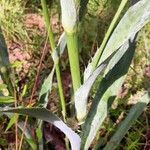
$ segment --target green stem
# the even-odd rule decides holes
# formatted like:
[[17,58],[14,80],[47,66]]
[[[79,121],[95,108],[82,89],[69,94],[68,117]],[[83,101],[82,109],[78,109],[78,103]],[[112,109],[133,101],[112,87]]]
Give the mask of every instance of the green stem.
[[78,46],[78,40],[77,33],[73,32],[75,33],[70,34],[66,33],[67,42],[68,52],[70,64],[71,73],[73,85],[73,88],[74,92],[80,87],[81,83],[80,72],[79,61]]
[[94,56],[92,64],[93,68],[94,70],[98,64],[99,61],[104,49],[111,34],[120,16],[122,11],[123,11],[124,8],[128,0],[122,0],[116,13],[109,27],[102,43],[100,47],[97,51],[95,55]]
[[55,44],[54,37],[50,23],[50,21],[48,9],[46,4],[46,0],[41,0],[41,1],[43,12],[44,17],[46,26],[48,33],[49,40],[52,51],[56,50],[55,49]]
[[[46,25],[46,26],[48,33],[49,41],[51,46],[52,52],[55,52],[56,49],[54,48],[56,48],[53,34],[52,29],[50,23],[49,15],[48,13],[48,9],[46,4],[46,0],[41,0],[42,7],[43,9],[43,13]],[[66,112],[65,101],[62,85],[61,76],[60,71],[59,62],[60,61],[56,60],[57,61],[56,63],[54,59],[54,62],[56,66],[56,76],[58,84],[59,94],[60,98],[60,102],[63,116],[64,117],[64,121],[66,121]]]
[[64,96],[63,91],[61,77],[60,71],[59,64],[56,64],[56,76],[58,84],[58,88],[59,92],[60,100],[62,111],[63,116],[64,118],[65,123],[66,121],[66,108]]

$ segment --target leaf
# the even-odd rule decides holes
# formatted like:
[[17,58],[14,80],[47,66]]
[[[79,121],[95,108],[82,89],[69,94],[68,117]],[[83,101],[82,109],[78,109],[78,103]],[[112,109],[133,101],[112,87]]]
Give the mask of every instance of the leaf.
[[43,134],[42,136],[42,132],[40,128],[37,128],[36,131],[36,135],[38,139],[38,141],[41,141]]
[[18,113],[24,115],[29,115],[30,117],[34,117],[41,120],[48,122],[52,124],[58,128],[67,136],[70,141],[72,150],[80,150],[80,144],[81,140],[79,136],[61,120],[56,116],[48,110],[45,108],[19,108],[15,109],[15,108],[13,109],[6,109],[0,110],[1,113],[8,113],[6,112],[13,113]]
[[9,61],[8,56],[7,48],[4,37],[2,33],[2,31],[0,27],[0,67],[3,66],[8,66],[9,65]]
[[55,65],[52,70],[47,78],[48,79],[45,79],[44,83],[42,85],[39,95],[39,102],[38,103],[40,107],[46,107],[47,106],[49,93],[51,92],[52,84],[53,77],[55,69]]
[[60,57],[62,55],[65,49],[67,42],[66,41],[66,37],[65,32],[63,32],[60,37],[57,45],[56,49]]
[[120,47],[138,32],[144,25],[150,21],[150,1],[148,0],[142,0],[138,2],[135,5],[131,6],[120,21],[116,28],[112,34],[108,42],[100,59],[99,64],[102,62],[117,49]]
[[99,75],[104,71],[112,57],[114,56],[116,52],[114,53],[100,65],[97,68],[85,82],[75,93],[75,98],[74,96],[75,102],[75,107],[77,115],[77,118],[80,123],[84,122],[85,116],[86,118],[87,110],[87,104],[88,96],[92,87],[92,85],[93,85],[95,81],[98,76]]
[[14,114],[10,119],[10,120],[6,128],[5,132],[9,130],[12,126],[14,123],[15,125],[15,121],[16,122],[18,118],[18,114]]
[[[48,76],[45,80],[43,84],[42,85],[39,95],[39,104],[41,107],[45,107],[47,106],[48,98],[49,95],[51,91],[52,85],[53,76],[55,71],[55,64],[52,70]],[[60,58],[61,56],[62,55],[64,51],[66,46],[66,42],[65,33],[63,32],[60,37],[56,48],[56,51],[59,56]],[[56,59],[54,58],[53,58],[54,60]],[[58,57],[57,55],[56,57]]]
[[62,24],[64,28],[64,29],[67,33],[71,33],[74,32],[75,27],[78,20],[78,12],[77,7],[75,1],[76,0],[60,0],[61,8],[62,20]]
[[[126,74],[130,65],[131,61],[132,60],[135,48],[135,44],[132,40],[132,43],[128,42],[129,43],[125,43],[129,45],[130,46],[123,46],[129,49],[125,51],[125,53],[119,61],[102,79],[95,97],[92,104],[91,108],[86,118],[85,122],[83,126],[83,131],[81,136],[82,142],[82,149],[83,149],[87,150],[89,147],[95,136],[97,132],[98,131],[107,115],[108,111],[108,109],[110,106],[111,100],[112,102],[115,98],[119,89],[121,86],[124,80]],[[118,52],[121,52],[123,47],[120,48]],[[115,54],[114,58],[116,56]]]
[[4,37],[2,33],[1,27],[0,29],[0,74],[2,79],[5,85],[6,84],[8,88],[8,89],[12,96],[14,94],[13,91],[13,86],[11,82],[10,75],[9,64],[10,66],[8,55],[7,48]]
[[[104,49],[98,65],[100,64],[107,58],[115,51],[121,47],[123,45],[141,29],[144,25],[150,21],[150,1],[148,0],[142,0],[138,2],[135,5],[131,6],[120,21],[116,28],[115,28],[106,45]],[[95,55],[93,58],[91,63],[89,63],[84,73],[84,80],[86,80],[91,74],[95,69],[92,64],[96,61],[95,60],[97,54],[95,54]]]
[[0,96],[0,104],[13,103],[15,101],[13,97],[9,96]]
[[145,93],[140,99],[137,104],[134,105],[129,112],[129,113],[122,123],[120,125],[114,134],[111,138],[110,140],[104,148],[103,150],[115,150],[119,144],[120,142],[128,131],[132,125],[137,119],[141,114],[146,106],[150,101],[150,95],[149,95],[150,93]]

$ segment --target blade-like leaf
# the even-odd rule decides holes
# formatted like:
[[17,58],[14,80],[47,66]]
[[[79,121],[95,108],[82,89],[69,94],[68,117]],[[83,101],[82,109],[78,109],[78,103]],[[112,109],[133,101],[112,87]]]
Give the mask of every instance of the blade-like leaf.
[[150,21],[150,1],[148,0],[141,0],[134,5],[130,7],[121,20],[112,34],[106,46],[102,55],[99,63],[103,62],[108,56],[109,56],[117,49],[126,42],[141,29],[144,25]]
[[18,113],[24,115],[29,115],[30,117],[34,117],[41,120],[48,122],[52,124],[58,128],[67,136],[70,141],[72,150],[80,150],[80,144],[81,140],[79,136],[70,128],[61,120],[56,116],[48,110],[45,108],[19,108],[15,109],[15,108],[13,109],[4,109],[0,111],[2,114],[2,112],[5,113],[7,112],[12,113]]
[[146,106],[150,101],[150,95],[149,95],[150,93],[147,93],[143,95],[140,99],[137,104],[134,105],[131,109],[129,113],[125,119],[118,128],[115,133],[112,137],[108,143],[104,148],[103,150],[115,150],[119,144],[120,142],[123,138],[132,125],[134,121],[138,120],[137,119],[143,111]]
[[0,29],[0,66],[8,66],[9,65],[9,61],[8,56],[7,48],[4,37],[2,33],[1,27]]
[[0,29],[0,74],[4,83],[7,85],[8,89],[12,96],[14,94],[13,91],[13,86],[10,78],[10,74],[9,65],[10,65],[8,56],[7,47],[6,45],[4,36],[3,36],[1,28]]
[[89,93],[93,84],[100,73],[105,69],[107,64],[105,63],[101,65],[93,72],[93,73],[89,78],[75,93],[75,98],[74,96],[75,102],[75,106],[77,118],[80,123],[83,122],[86,116],[87,112],[87,102]]
[[[109,71],[102,80],[100,84],[97,92],[92,105],[85,122],[83,126],[82,141],[82,148],[86,150],[88,149],[96,134],[107,115],[108,110],[109,106],[109,102],[113,100],[116,97],[117,93],[123,82],[126,74],[130,65],[131,61],[133,57],[134,51],[134,43],[125,43],[131,46],[126,47],[125,45],[126,48],[130,47],[116,65],[110,70]],[[122,47],[118,52],[120,51],[121,53],[122,49]],[[116,56],[115,54],[114,58]]]
[[5,131],[7,131],[11,128],[14,123],[15,125],[15,123],[18,119],[18,114],[14,114],[10,119],[10,120],[7,126]]
[[39,96],[39,103],[40,107],[46,107],[47,106],[49,93],[51,92],[52,82],[55,69],[55,66],[54,66],[51,72],[47,78],[47,80],[46,78],[41,88]]
[[[48,77],[47,77],[42,85],[39,96],[39,102],[40,106],[45,107],[47,106],[48,98],[49,93],[51,92],[52,84],[53,77],[55,70],[55,64],[54,66]],[[61,57],[61,56],[63,53],[65,49],[66,45],[65,33],[63,32],[59,39],[56,49],[55,53],[56,51],[58,55],[55,57]],[[54,60],[56,59],[54,58],[53,58]]]
[[[100,64],[109,56],[115,51],[119,48],[141,29],[144,25],[150,21],[150,1],[148,0],[141,0],[129,8],[128,10],[125,14],[123,18],[122,18],[112,34],[107,43],[103,51],[102,55],[98,64]],[[92,64],[96,61],[95,60],[97,54],[95,54],[95,55],[92,60],[92,61],[88,66],[85,71],[84,76],[85,81],[95,69]]]
[[88,96],[93,84],[94,84],[95,81],[98,76],[99,75],[104,71],[107,66],[109,62],[115,54],[116,52],[113,53],[113,54],[100,65],[99,66],[85,82],[77,91],[76,93],[75,91],[75,98],[74,96],[75,102],[75,107],[77,115],[77,118],[80,123],[83,122],[86,116],[87,110],[87,104]]
[[2,104],[11,103],[15,101],[13,97],[7,96],[0,96],[0,104]]
[[65,49],[67,42],[66,41],[66,37],[65,32],[63,32],[60,37],[57,45],[56,50],[58,53],[60,57],[63,53]]

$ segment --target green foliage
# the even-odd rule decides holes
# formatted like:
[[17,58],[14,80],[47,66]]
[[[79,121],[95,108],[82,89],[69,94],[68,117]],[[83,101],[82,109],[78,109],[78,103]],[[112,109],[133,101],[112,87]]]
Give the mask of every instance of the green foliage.
[[0,96],[0,104],[13,103],[15,101],[13,97],[7,96]]
[[[65,32],[61,34],[58,44],[55,44],[56,39],[51,25],[48,6],[45,0],[41,0],[41,6],[36,7],[42,7],[48,36],[51,49],[51,56],[53,61],[53,65],[52,69],[40,88],[40,91],[36,91],[35,99],[39,99],[35,104],[31,102],[26,106],[24,99],[29,99],[28,87],[26,83],[23,89],[20,93],[19,87],[15,87],[11,75],[10,65],[12,68],[18,67],[21,63],[15,63],[11,66],[8,57],[7,47],[2,32],[0,36],[0,72],[3,82],[0,86],[0,91],[3,92],[7,87],[11,96],[0,96],[1,115],[4,114],[11,119],[6,127],[6,131],[10,130],[17,120],[18,131],[23,131],[25,135],[25,139],[32,149],[36,149],[44,145],[43,136],[43,121],[48,122],[60,129],[66,136],[70,143],[70,148],[67,139],[65,139],[66,149],[79,150],[86,150],[94,148],[102,148],[108,150],[112,150],[118,147],[122,139],[126,139],[126,149],[138,149],[140,138],[134,139],[139,136],[134,132],[128,132],[149,102],[150,99],[148,91],[149,87],[148,81],[149,81],[146,70],[142,75],[138,73],[137,65],[141,58],[140,54],[147,58],[143,64],[149,64],[149,41],[148,30],[150,18],[150,0],[142,0],[129,7],[127,11],[125,7],[128,1],[112,0],[69,0],[56,2],[57,8],[61,7],[61,21]],[[23,24],[23,17],[26,3],[19,0],[12,1],[6,0],[1,0],[0,10],[2,10],[0,23],[6,37],[11,39],[28,40],[28,35]],[[128,99],[132,92],[132,88],[136,87],[141,93],[135,105],[130,110],[126,117],[120,120],[118,128],[114,127],[117,123],[111,120],[112,115],[108,120],[109,111],[116,117],[125,109],[127,100],[124,102],[120,102],[121,107],[113,110],[111,108],[122,86],[127,75],[128,71],[132,72],[131,79],[126,79],[131,84],[127,98],[123,99]],[[61,72],[59,64],[65,48],[67,48],[72,80],[73,95],[70,94],[68,99],[72,99],[66,104],[63,88],[67,88],[61,80]],[[52,112],[47,109],[51,94],[55,79],[54,74],[55,70],[58,87],[61,109],[57,109],[58,114],[62,114],[63,121]],[[79,74],[84,71],[80,67],[79,61],[80,59],[80,48],[87,49],[89,57],[96,50],[95,55],[89,63],[84,62],[87,66],[83,74]],[[109,28],[105,27],[108,31],[104,31],[100,33],[99,24],[103,22],[104,17],[101,13],[102,10],[112,12],[111,17],[114,16],[114,18]],[[18,117],[18,115],[28,115],[31,120],[29,123],[34,124],[38,128],[34,129],[36,137],[34,140],[27,127],[24,132],[24,126],[23,117]],[[73,131],[74,127],[68,127],[69,117],[70,112],[74,112],[73,109],[77,112],[73,115],[75,129],[76,133]],[[136,47],[136,42],[139,49],[144,49],[144,51],[135,54],[135,58],[133,59]],[[93,100],[89,101],[88,96],[91,96],[91,89],[94,88]],[[36,40],[33,33],[34,40],[38,43],[42,43],[40,38]],[[95,45],[91,53],[89,51],[94,41]],[[141,30],[144,25],[145,27],[139,34],[137,39],[137,33]],[[142,80],[133,77],[138,74]],[[1,140],[1,145],[6,145],[5,141]],[[136,80],[138,82],[137,86],[133,86]],[[96,43],[101,43],[100,47],[95,44]],[[35,123],[33,123],[33,118],[37,119]],[[36,4],[35,0],[30,4]],[[17,102],[14,108],[14,102]],[[101,38],[104,37],[103,43]],[[141,69],[145,69],[144,65]],[[102,135],[102,130],[105,132]],[[127,133],[127,138],[124,137]],[[17,105],[22,107],[15,107]],[[3,15],[7,12],[6,16]],[[143,130],[139,133],[142,134]],[[58,9],[58,15],[60,15]],[[68,114],[66,110],[69,110]],[[33,96],[32,94],[31,101]],[[99,137],[100,139],[98,144]]]
[[24,2],[20,0],[12,0],[14,1],[6,0],[0,0],[0,26],[1,26],[3,31],[4,31],[7,38],[15,40],[16,38],[19,39],[24,40],[28,39],[28,35],[26,31],[24,30],[25,28],[23,22],[23,18],[25,6],[25,2]]
[[12,109],[5,109],[0,111],[2,113],[7,113],[9,112],[14,113],[18,113],[24,115],[28,115],[32,117],[34,117],[38,119],[40,119],[44,121],[46,121],[54,125],[58,128],[63,132],[64,132],[70,141],[72,150],[75,150],[80,148],[80,140],[81,140],[79,136],[71,129],[62,121],[55,115],[46,109],[44,108],[19,108],[15,109],[16,108]]

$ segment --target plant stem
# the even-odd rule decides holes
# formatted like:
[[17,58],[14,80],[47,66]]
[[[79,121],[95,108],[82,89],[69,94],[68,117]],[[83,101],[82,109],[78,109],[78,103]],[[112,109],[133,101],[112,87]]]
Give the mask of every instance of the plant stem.
[[[41,0],[42,7],[43,9],[43,13],[46,25],[47,31],[48,31],[49,41],[51,46],[52,52],[55,52],[55,43],[53,33],[51,28],[50,21],[49,17],[48,10],[46,3],[46,1],[45,0]],[[55,66],[56,64],[56,77],[57,79],[59,92],[60,98],[61,107],[63,116],[64,117],[64,121],[65,121],[66,115],[65,98],[64,97],[62,85],[60,70],[59,66],[59,62],[57,59],[56,61],[58,61],[58,62],[55,62],[55,60],[54,59]]]
[[125,6],[128,1],[129,0],[122,0],[116,13],[107,31],[103,41],[100,47],[97,51],[95,55],[94,56],[92,64],[93,68],[94,70],[98,64],[99,61],[104,49],[111,34],[120,16],[122,11],[123,11],[123,10]]
[[64,118],[65,123],[66,121],[66,109],[64,96],[63,91],[61,77],[59,65],[57,63],[56,68],[56,76],[58,84],[58,88],[59,92],[60,100],[62,111],[62,112]]
[[81,84],[80,72],[79,61],[78,46],[78,40],[77,33],[75,32],[73,33],[66,33],[67,42],[68,52],[70,64],[71,73],[73,85],[74,92],[77,91],[78,87],[79,88]]
[[42,10],[43,8],[43,13],[45,21],[46,26],[48,33],[49,40],[52,51],[56,50],[55,49],[55,43],[53,34],[52,29],[50,23],[49,14],[48,9],[46,4],[46,0],[41,0]]

